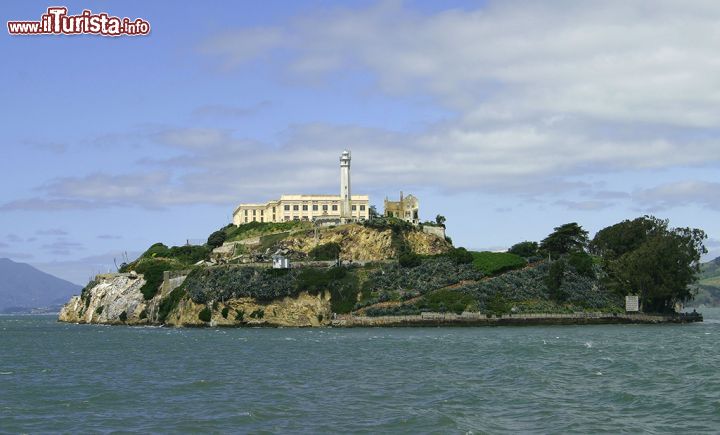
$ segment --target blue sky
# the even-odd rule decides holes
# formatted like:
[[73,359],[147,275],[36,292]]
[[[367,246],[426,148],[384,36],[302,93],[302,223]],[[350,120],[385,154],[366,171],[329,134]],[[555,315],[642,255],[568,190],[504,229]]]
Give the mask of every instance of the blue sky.
[[[207,2],[179,7],[173,2],[63,2],[73,14],[86,9],[150,21],[153,32],[144,37],[52,36],[0,37],[2,54],[0,112],[3,122],[0,195],[0,256],[24,262],[83,285],[92,274],[109,270],[125,251],[131,257],[157,241],[174,244],[200,240],[227,223],[236,203],[271,199],[283,193],[334,193],[338,184],[338,156],[344,147],[353,150],[353,191],[369,194],[374,205],[402,190],[420,197],[422,219],[444,214],[455,245],[476,249],[502,249],[522,240],[540,240],[560,224],[576,221],[592,232],[624,219],[650,214],[670,219],[671,225],[699,227],[708,233],[709,256],[720,255],[720,128],[720,63],[716,61],[720,40],[720,7],[714,2],[689,2],[681,8],[671,2],[382,2]],[[36,20],[51,3],[5,2],[2,20]]]

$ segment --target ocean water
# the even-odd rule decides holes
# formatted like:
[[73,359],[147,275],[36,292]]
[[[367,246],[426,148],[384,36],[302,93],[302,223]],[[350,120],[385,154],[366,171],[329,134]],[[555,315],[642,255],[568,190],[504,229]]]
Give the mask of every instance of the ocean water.
[[616,433],[620,432],[689,433],[720,433],[720,310],[706,310],[704,323],[685,325],[618,325],[523,327],[322,329],[182,329],[60,324],[51,316],[0,316],[0,432],[15,433],[77,432],[354,433]]

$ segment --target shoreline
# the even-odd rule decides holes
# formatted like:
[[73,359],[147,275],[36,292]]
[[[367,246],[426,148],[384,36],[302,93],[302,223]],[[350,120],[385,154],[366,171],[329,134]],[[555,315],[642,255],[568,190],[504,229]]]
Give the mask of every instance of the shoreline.
[[367,316],[339,315],[327,324],[315,326],[308,325],[292,326],[265,322],[233,324],[215,324],[211,322],[204,324],[159,324],[148,322],[139,323],[115,322],[69,322],[58,319],[58,323],[66,323],[117,326],[144,326],[180,328],[328,328],[420,327],[487,327],[510,326],[539,326],[637,324],[679,324],[704,322],[702,313],[684,313],[671,315],[649,314],[579,313],[565,314],[511,314],[499,316],[487,316],[483,314],[466,312],[461,314],[447,313],[423,313],[419,315],[371,317]]
[[580,325],[622,324],[677,324],[703,322],[703,317],[701,313],[667,315],[651,314],[578,313],[568,314],[512,314],[493,317],[474,313],[455,314],[451,313],[424,313],[420,315],[398,316],[381,316],[375,317],[343,315],[332,320],[331,326],[344,328],[363,327],[395,327],[436,326],[517,326]]

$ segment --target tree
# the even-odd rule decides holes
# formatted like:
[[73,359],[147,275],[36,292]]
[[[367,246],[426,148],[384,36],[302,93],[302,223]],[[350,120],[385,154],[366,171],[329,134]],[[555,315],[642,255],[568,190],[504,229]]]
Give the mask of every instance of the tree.
[[378,217],[379,216],[375,205],[370,205],[369,209],[368,210],[369,219],[374,219]]
[[514,244],[508,251],[510,253],[526,258],[533,257],[538,255],[538,243],[531,241],[525,241]]
[[446,218],[443,216],[439,214],[438,214],[435,219],[436,223],[440,226],[445,227]]
[[649,216],[645,216],[630,220],[625,220],[619,223],[603,229],[596,234],[589,246],[590,252],[601,257],[606,260],[613,260],[640,247],[648,238],[652,234],[667,228],[668,222]]
[[592,251],[602,253],[605,267],[608,272],[610,286],[623,295],[639,293],[642,310],[648,312],[672,312],[676,303],[685,303],[693,297],[689,285],[696,282],[701,256],[707,252],[703,242],[707,237],[702,230],[690,228],[669,228],[669,222],[648,215],[631,221],[625,221],[602,230],[593,238]]
[[553,258],[557,258],[562,255],[574,252],[583,252],[586,248],[588,244],[588,232],[575,222],[571,222],[554,228],[554,232],[547,236],[540,244],[540,249],[544,252],[548,254]]
[[207,245],[212,249],[216,248],[220,246],[225,242],[227,236],[224,230],[219,230],[214,232],[209,236],[207,241]]
[[545,283],[548,288],[551,297],[559,302],[563,302],[566,298],[565,293],[561,291],[561,287],[565,272],[566,264],[564,259],[560,259],[553,262],[552,263],[547,276],[545,278]]

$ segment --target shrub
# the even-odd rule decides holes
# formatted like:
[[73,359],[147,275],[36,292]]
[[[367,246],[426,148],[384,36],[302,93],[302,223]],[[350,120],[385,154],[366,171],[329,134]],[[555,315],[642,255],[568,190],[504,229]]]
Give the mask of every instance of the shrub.
[[257,309],[250,314],[250,317],[256,319],[262,319],[264,316],[264,310],[262,309]]
[[145,283],[140,290],[145,300],[150,300],[156,295],[163,280],[163,275],[164,271],[169,270],[173,267],[168,261],[160,259],[156,259],[144,259],[137,263],[135,271],[144,275]]
[[594,269],[594,263],[592,257],[588,254],[584,252],[574,252],[568,256],[568,264],[579,274],[586,277],[592,278],[595,276]]
[[399,256],[399,263],[401,267],[412,268],[421,265],[421,258],[419,255],[412,252],[407,252],[403,253]]
[[103,311],[104,307],[104,306],[101,305],[96,308],[95,312],[97,315],[101,315]]
[[551,297],[560,302],[564,301],[565,297],[564,293],[560,290],[562,285],[566,266],[565,260],[563,258],[552,263],[547,276],[545,279],[545,283],[550,293]]
[[212,312],[210,308],[206,306],[199,312],[198,316],[199,320],[203,321],[204,322],[210,322],[211,320]]
[[122,311],[119,316],[119,320],[123,322],[126,322],[127,318],[127,313],[126,311]]
[[91,297],[91,289],[95,287],[99,282],[96,278],[97,277],[93,277],[88,283],[81,291],[80,297],[83,302],[85,303],[85,308],[86,310],[89,305]]
[[183,286],[182,286],[175,289],[171,292],[160,302],[158,310],[158,321],[163,324],[169,314],[179,303],[186,294],[186,292]]
[[508,251],[508,253],[514,254],[524,258],[529,258],[538,256],[538,252],[539,246],[537,242],[529,241],[523,241],[512,246]]
[[152,259],[159,258],[174,259],[181,263],[188,265],[193,264],[201,260],[208,258],[210,253],[210,249],[208,246],[200,245],[193,246],[189,245],[183,246],[174,246],[170,248],[161,243],[156,243],[149,248],[146,252],[141,255],[140,259]]
[[229,309],[228,307],[224,307],[221,312],[222,317],[226,319],[228,318]]
[[474,298],[470,295],[451,289],[443,289],[429,293],[418,302],[418,307],[422,309],[429,309],[430,311],[445,312],[449,311],[459,314],[463,312],[467,306],[474,302]]
[[493,314],[498,316],[509,313],[512,309],[506,300],[500,293],[496,293],[486,304],[486,310],[488,314]]
[[528,263],[523,258],[511,253],[500,253],[483,251],[485,252],[472,252],[473,258],[473,264],[486,275],[496,275],[507,271],[524,267]]
[[399,305],[387,307],[371,307],[366,309],[365,312],[366,315],[371,317],[384,316],[390,316],[413,315],[417,315],[421,314],[421,310],[417,306],[413,304],[407,304],[403,305]]
[[446,254],[455,264],[468,264],[473,262],[474,258],[472,254],[463,247],[452,249]]
[[330,242],[325,244],[320,245],[314,248],[309,252],[309,256],[315,260],[322,261],[336,260],[338,258],[341,251],[341,247],[340,244],[334,242]]
[[214,232],[208,237],[207,242],[208,247],[212,249],[216,248],[220,246],[226,241],[227,235],[225,231],[221,229]]
[[240,310],[239,309],[236,313],[235,320],[238,321],[242,322],[244,319],[244,311]]

